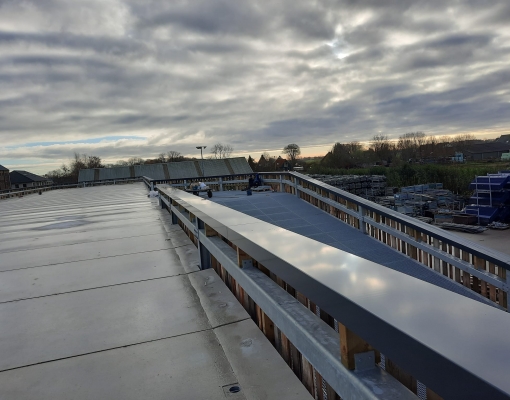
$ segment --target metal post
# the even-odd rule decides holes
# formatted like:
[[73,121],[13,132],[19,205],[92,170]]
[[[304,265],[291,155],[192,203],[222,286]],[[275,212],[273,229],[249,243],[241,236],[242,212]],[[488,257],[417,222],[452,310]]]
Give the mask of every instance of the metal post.
[[205,178],[205,173],[203,161],[203,149],[204,149],[208,146],[196,146],[197,149],[200,149],[201,153],[201,164],[203,177]]
[[219,179],[219,187],[220,191],[223,191],[223,179],[221,176]]
[[477,203],[477,211],[478,221],[478,225],[480,225],[480,217],[479,200],[478,183],[477,177],[475,174],[475,187]]
[[284,192],[283,177],[280,173],[279,177],[280,175],[280,192]]
[[364,222],[364,209],[362,206],[358,206],[359,212],[358,210],[359,218],[359,228],[362,233],[364,234],[368,233],[366,231],[366,226]]

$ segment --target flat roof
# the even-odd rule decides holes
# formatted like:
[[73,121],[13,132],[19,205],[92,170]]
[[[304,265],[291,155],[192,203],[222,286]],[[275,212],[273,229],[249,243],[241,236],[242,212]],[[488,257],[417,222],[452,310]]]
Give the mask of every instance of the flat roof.
[[431,269],[426,267],[398,251],[376,240],[334,217],[291,194],[278,192],[253,192],[253,196],[247,196],[246,191],[226,191],[224,192],[215,192],[211,200],[217,203],[269,223],[363,258],[385,266],[389,268],[484,303],[494,305],[494,303],[475,292]]
[[62,190],[1,201],[0,206],[0,382],[0,399],[170,399],[225,399],[232,384],[241,386],[238,399],[272,398],[301,399],[311,398],[307,391],[213,270],[199,271],[198,251],[178,225],[170,225],[170,214],[158,208],[157,201],[147,198],[147,191],[142,183]]

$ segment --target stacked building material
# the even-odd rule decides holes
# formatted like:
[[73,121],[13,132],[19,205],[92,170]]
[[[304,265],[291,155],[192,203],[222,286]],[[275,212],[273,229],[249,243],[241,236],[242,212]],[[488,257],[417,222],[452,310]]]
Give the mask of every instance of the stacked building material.
[[468,225],[449,223],[441,223],[436,225],[440,227],[441,228],[447,230],[452,230],[470,233],[481,233],[488,229],[487,228],[479,226]]
[[387,188],[386,177],[383,175],[310,175],[310,177],[349,192],[365,198],[372,198],[378,196],[386,196],[386,186]]
[[[394,194],[396,210],[403,213],[414,216],[419,215],[432,217],[437,222],[438,220],[451,222],[453,210],[459,210],[462,208],[461,199],[454,195],[450,190],[443,189],[443,183],[429,183],[416,186],[403,187],[399,193]],[[447,217],[443,214],[449,214]],[[439,213],[441,215],[436,218]]]
[[465,208],[465,213],[477,216],[479,224],[486,225],[497,220],[503,222],[510,221],[510,171],[504,171],[496,174],[487,174],[487,176],[477,176],[468,188],[474,191],[473,195],[470,199],[470,204]]

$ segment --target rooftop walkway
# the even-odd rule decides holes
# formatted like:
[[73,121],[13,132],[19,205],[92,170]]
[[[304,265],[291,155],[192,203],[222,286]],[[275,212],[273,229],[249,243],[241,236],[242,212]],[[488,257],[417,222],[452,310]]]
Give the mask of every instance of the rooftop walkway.
[[[311,397],[213,270],[199,271],[198,251],[178,225],[170,225],[169,214],[157,208],[157,202],[148,199],[143,183],[53,191],[0,202],[0,399],[224,399],[305,399]],[[231,386],[240,386],[241,392],[230,392]]]
[[246,191],[227,191],[223,192],[215,192],[211,200],[218,203],[256,218],[307,237],[382,265],[397,271],[465,296],[494,306],[491,301],[465,287],[418,263],[409,257],[374,239],[293,195],[285,193],[259,192],[253,192],[253,196],[247,196]]

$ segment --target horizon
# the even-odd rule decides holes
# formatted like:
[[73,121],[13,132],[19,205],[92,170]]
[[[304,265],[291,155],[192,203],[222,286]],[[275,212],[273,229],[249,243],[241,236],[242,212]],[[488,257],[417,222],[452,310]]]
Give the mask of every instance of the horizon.
[[434,137],[469,133],[486,140],[510,132],[510,76],[507,66],[510,61],[508,20],[510,3],[500,0],[485,5],[462,0],[453,4],[442,2],[398,2],[386,0],[361,4],[280,0],[271,3],[254,1],[196,0],[170,3],[158,0],[145,4],[132,0],[84,0],[71,3],[61,0],[0,1],[0,82],[3,88],[0,97],[0,164],[41,174],[58,168],[76,153],[100,156],[107,164],[132,157],[155,158],[161,152],[175,150],[186,156],[196,156],[195,146],[222,143],[233,146],[235,155],[254,157],[265,151],[276,156],[287,143],[297,143],[303,150],[303,156],[324,155],[335,142],[368,142],[375,135],[386,135],[392,140],[407,132],[421,131]]

